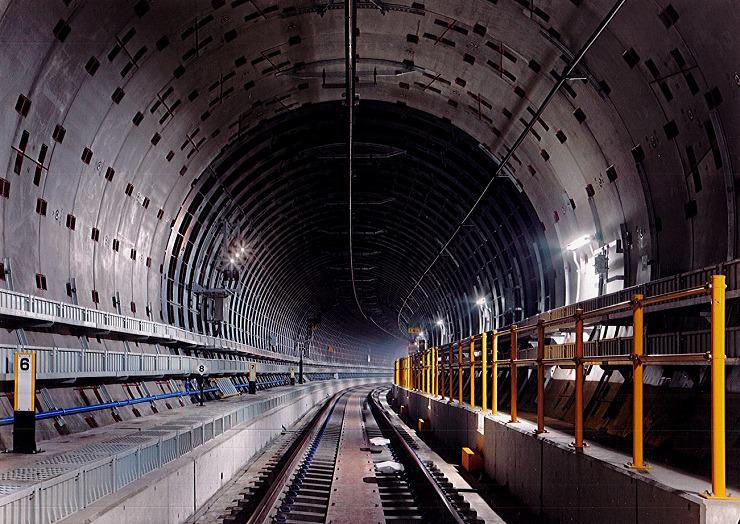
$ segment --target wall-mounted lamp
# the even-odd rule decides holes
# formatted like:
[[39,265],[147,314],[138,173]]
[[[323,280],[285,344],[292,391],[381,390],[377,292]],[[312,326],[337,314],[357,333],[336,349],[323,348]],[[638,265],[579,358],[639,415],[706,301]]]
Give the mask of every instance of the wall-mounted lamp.
[[578,238],[566,245],[566,249],[569,251],[574,251],[589,244],[592,239],[592,235],[585,235]]

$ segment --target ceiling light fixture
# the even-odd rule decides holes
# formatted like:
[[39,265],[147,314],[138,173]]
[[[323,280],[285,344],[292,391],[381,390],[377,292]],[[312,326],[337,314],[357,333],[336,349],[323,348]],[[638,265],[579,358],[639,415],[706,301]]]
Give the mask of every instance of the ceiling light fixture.
[[592,239],[591,235],[584,235],[574,240],[565,246],[568,251],[574,251],[589,244]]

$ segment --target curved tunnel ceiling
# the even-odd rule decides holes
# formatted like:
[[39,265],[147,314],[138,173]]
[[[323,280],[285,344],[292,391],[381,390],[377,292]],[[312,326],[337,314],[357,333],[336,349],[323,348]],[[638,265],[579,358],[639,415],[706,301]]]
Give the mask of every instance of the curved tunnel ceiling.
[[[394,352],[404,346],[398,339],[409,325],[433,329],[436,319],[445,319],[452,337],[477,331],[476,298],[489,297],[497,324],[628,285],[735,257],[736,235],[734,168],[738,161],[738,49],[734,33],[740,17],[730,1],[716,0],[704,6],[690,0],[627,2],[590,50],[574,76],[554,98],[471,219],[426,276],[419,280],[487,183],[501,158],[524,128],[568,62],[612,6],[612,1],[492,1],[358,2],[356,151],[355,274],[361,313],[354,302],[348,258],[348,197],[344,92],[344,14],[342,2],[253,0],[90,2],[49,0],[44,10],[19,1],[0,4],[0,65],[3,108],[0,140],[5,161],[2,252],[15,289],[85,304],[212,332],[202,315],[203,289],[227,288],[234,293],[225,335],[259,346],[291,351],[305,336],[309,321],[320,321],[314,347],[334,346],[343,358]],[[594,277],[596,255],[608,255],[608,272]],[[574,252],[563,247],[586,234],[590,241]],[[37,275],[45,275],[47,289],[39,289]]]

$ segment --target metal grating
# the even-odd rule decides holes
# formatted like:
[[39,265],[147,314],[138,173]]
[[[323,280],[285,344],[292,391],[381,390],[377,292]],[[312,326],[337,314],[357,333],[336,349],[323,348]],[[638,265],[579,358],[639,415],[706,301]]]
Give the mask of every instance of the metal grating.
[[9,471],[0,473],[0,480],[43,481],[63,474],[74,468],[70,465],[66,467],[56,467],[52,466],[44,467],[35,467],[19,468]]
[[36,463],[39,465],[68,464],[84,464],[100,460],[109,456],[108,454],[103,452],[99,453],[86,453],[74,452],[55,456]]
[[15,483],[4,483],[0,485],[0,495],[8,495],[27,486]]

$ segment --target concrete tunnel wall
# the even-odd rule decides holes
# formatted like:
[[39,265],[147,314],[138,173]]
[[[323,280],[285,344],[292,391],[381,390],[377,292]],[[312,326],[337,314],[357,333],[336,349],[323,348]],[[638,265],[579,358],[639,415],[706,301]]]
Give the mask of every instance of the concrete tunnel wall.
[[[168,277],[164,247],[176,245],[175,228],[187,220],[180,210],[198,179],[234,135],[234,121],[247,128],[281,111],[281,104],[267,104],[273,94],[287,97],[286,107],[337,99],[339,93],[310,78],[299,90],[289,75],[275,76],[259,59],[261,49],[275,48],[287,66],[335,59],[344,42],[341,10],[330,9],[323,17],[302,2],[279,2],[260,16],[249,3],[191,1],[185,10],[180,2],[47,2],[40,9],[36,3],[9,1],[0,6],[0,54],[2,114],[0,160],[6,167],[0,247],[17,290],[70,301],[65,285],[73,278],[79,304],[180,323],[177,315],[169,319],[163,292]],[[551,249],[557,286],[552,306],[597,294],[590,268],[596,249],[607,245],[612,273],[608,290],[734,257],[737,233],[733,166],[738,165],[738,76],[733,68],[739,53],[733,37],[739,14],[732,1],[716,0],[706,3],[678,0],[671,2],[631,2],[612,23],[578,70],[586,80],[569,82],[517,153],[510,171],[534,205]],[[361,88],[362,97],[409,105],[446,118],[495,152],[509,144],[552,83],[552,75],[579,46],[611,5],[609,1],[465,2],[430,1],[404,6],[385,16],[376,9],[360,9],[359,55],[418,67],[408,81],[382,78],[378,85]],[[272,337],[284,347],[300,327],[303,310],[288,300],[274,302],[268,286],[244,298],[249,314],[250,341],[267,347]],[[598,239],[574,257],[561,247],[584,233]],[[474,274],[438,276],[461,283],[454,295],[473,292]],[[434,314],[436,304],[454,304],[433,293],[414,310]],[[176,307],[192,307],[188,289],[175,289]],[[258,103],[265,109],[236,118],[234,109]],[[456,21],[442,40],[438,19]],[[435,89],[420,89],[426,75],[437,79]],[[449,307],[454,323],[468,312]],[[477,289],[499,289],[489,281],[476,284]],[[48,344],[57,336],[31,335]],[[45,276],[45,286],[38,286],[36,274]],[[193,48],[195,31],[203,48]],[[212,95],[214,78],[221,96]]]
[[484,457],[486,474],[499,485],[505,487],[534,513],[549,522],[566,523],[587,523],[603,521],[606,510],[610,522],[620,523],[649,522],[663,522],[717,524],[736,521],[740,516],[738,506],[720,502],[708,503],[696,494],[688,495],[652,480],[647,476],[631,473],[621,464],[615,465],[592,453],[577,453],[568,445],[569,439],[556,436],[542,438],[532,434],[532,425],[508,425],[508,415],[493,417],[423,395],[393,387],[393,407],[405,405],[411,420],[423,418],[439,444],[459,453],[462,447],[477,449]]

